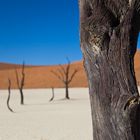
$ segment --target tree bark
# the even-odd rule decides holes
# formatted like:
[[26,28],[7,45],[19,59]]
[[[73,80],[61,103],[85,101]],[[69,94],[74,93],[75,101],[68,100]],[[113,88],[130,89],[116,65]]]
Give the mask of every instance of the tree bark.
[[[93,140],[136,140],[140,139],[140,119],[139,121],[140,116],[139,95],[136,83],[134,68],[134,57],[136,50],[140,21],[140,17],[134,6],[135,5],[133,0],[131,4],[123,0],[109,1],[111,0],[80,0],[80,10],[81,32],[81,48],[83,53],[85,69],[87,74],[89,86],[91,107],[92,114],[93,130]],[[135,103],[133,103],[131,99],[135,99]]]

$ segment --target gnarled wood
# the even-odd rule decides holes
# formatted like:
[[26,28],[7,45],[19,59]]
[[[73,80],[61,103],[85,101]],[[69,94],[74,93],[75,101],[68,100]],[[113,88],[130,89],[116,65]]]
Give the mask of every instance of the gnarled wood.
[[138,6],[137,6],[140,2],[135,0],[80,0],[80,10],[81,32],[81,47],[83,54],[85,67],[89,83],[90,97],[92,114],[93,128],[93,140],[136,140],[140,139],[140,122],[138,119],[140,116],[139,95],[136,83],[134,68],[134,56],[136,51],[137,41],[140,25],[140,18]]

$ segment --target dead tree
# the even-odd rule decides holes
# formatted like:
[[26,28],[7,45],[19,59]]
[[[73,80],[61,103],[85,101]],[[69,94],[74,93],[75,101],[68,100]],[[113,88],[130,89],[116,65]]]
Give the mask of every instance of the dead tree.
[[80,8],[80,17],[81,43],[81,47],[83,54],[85,67],[88,79],[91,105],[93,126],[93,140],[140,140],[140,102],[138,90],[135,76],[134,67],[134,57],[136,50],[139,30],[140,28],[140,0],[79,0]]
[[17,85],[20,93],[20,98],[21,100],[20,101],[21,105],[24,105],[24,96],[23,91],[25,80],[25,63],[23,62],[21,76],[21,78],[19,78],[18,72],[15,68],[16,79],[17,81]]
[[61,81],[62,81],[65,86],[65,97],[66,99],[70,99],[69,94],[69,85],[72,81],[74,77],[78,71],[78,69],[75,69],[72,73],[72,75],[70,70],[71,68],[71,64],[69,60],[68,61],[68,65],[67,63],[66,67],[62,65],[59,65],[59,68],[57,72],[53,71],[51,72]]
[[52,96],[50,100],[49,99],[50,102],[53,101],[54,97],[54,87],[52,87]]
[[11,95],[11,81],[12,80],[8,79],[8,92],[7,105],[8,109],[12,112],[14,112],[11,108],[9,104]]

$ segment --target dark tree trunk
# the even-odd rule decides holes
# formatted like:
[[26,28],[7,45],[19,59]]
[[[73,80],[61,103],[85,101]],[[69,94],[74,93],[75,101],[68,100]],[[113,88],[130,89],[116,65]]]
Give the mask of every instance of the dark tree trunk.
[[54,100],[54,88],[52,88],[52,96],[50,100],[49,99],[50,102]]
[[69,87],[67,83],[65,86],[65,91],[66,89],[65,93],[65,97],[66,99],[70,99],[69,94]]
[[11,112],[15,112],[11,109],[9,102],[10,102],[11,92],[11,80],[9,79],[8,94],[7,102],[7,106],[8,108]]
[[21,88],[20,90],[21,102],[20,101],[21,105],[24,105],[24,99],[23,90]]
[[140,140],[140,119],[139,121],[140,116],[139,95],[136,83],[134,68],[134,57],[136,50],[137,41],[139,29],[139,18],[140,18],[133,5],[131,6],[125,1],[116,0],[116,1],[105,0],[104,2],[99,0],[80,0],[81,26],[81,47],[83,54],[84,58],[84,62],[89,84],[90,97],[92,114],[93,128],[93,140]]

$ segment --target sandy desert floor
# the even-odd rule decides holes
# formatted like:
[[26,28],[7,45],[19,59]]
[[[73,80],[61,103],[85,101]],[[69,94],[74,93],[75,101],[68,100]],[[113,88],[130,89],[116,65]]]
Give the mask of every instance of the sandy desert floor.
[[51,89],[24,90],[25,96],[25,105],[21,106],[19,103],[20,96],[18,90],[12,90],[10,104],[15,113],[11,113],[7,108],[6,103],[8,92],[5,90],[0,90],[0,140],[92,140],[92,128],[91,123],[90,106],[88,94],[88,88],[74,88],[70,90],[70,94],[71,100],[64,100],[64,89],[55,89],[55,93],[56,99],[52,102],[48,102],[51,97]]

